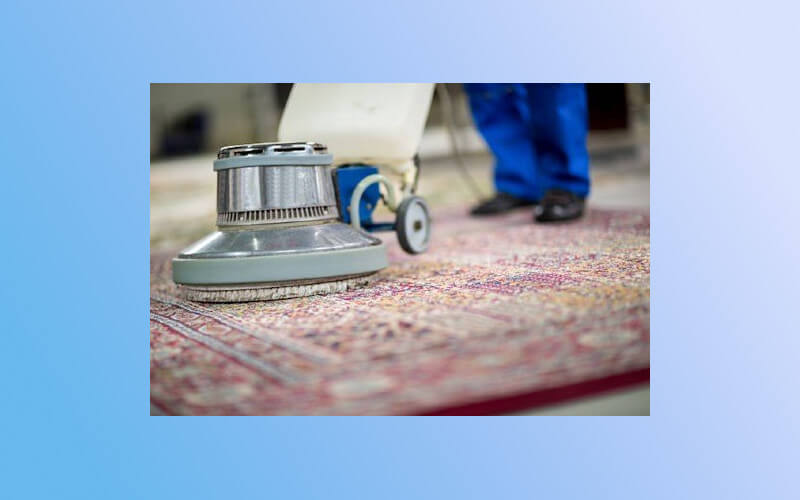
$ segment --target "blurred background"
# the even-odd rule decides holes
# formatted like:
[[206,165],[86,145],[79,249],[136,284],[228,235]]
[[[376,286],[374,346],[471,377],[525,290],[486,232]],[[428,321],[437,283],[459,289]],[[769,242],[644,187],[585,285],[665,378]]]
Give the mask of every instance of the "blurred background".
[[[214,151],[224,145],[272,140],[276,137],[279,119],[293,84],[152,84],[151,89],[150,155],[153,160]],[[639,145],[649,138],[649,84],[587,84],[589,107],[590,129],[594,133],[589,144],[596,149],[611,150]],[[452,119],[459,130],[462,147],[472,153],[485,151],[485,146],[473,127],[466,97],[460,84],[445,84],[451,97]],[[439,156],[448,152],[448,147],[445,126],[450,117],[445,115],[441,101],[441,92],[437,92],[434,97],[421,152],[421,156]]]
[[[151,249],[172,248],[187,244],[212,230],[215,222],[216,177],[212,174],[212,161],[218,148],[225,145],[276,140],[278,124],[292,84],[151,84],[150,104],[151,210]],[[590,128],[588,144],[591,157],[592,192],[589,199],[590,205],[620,208],[649,208],[649,84],[587,84]],[[439,84],[435,93],[419,153],[422,163],[419,190],[435,211],[436,207],[474,204],[478,198],[491,196],[493,190],[491,179],[492,158],[483,140],[473,125],[467,99],[461,84]]]

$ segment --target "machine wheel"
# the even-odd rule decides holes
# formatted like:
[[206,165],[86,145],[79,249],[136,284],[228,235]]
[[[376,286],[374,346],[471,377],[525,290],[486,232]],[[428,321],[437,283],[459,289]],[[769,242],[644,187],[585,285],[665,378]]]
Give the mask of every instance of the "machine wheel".
[[400,245],[407,252],[411,254],[418,254],[427,250],[429,242],[431,229],[431,224],[428,206],[422,197],[415,196],[410,196],[402,201],[397,210],[396,229]]

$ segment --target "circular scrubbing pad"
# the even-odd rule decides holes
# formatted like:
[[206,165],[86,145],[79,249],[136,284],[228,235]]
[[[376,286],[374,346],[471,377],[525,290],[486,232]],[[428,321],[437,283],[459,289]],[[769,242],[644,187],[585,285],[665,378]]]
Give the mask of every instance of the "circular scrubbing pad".
[[301,297],[313,295],[322,295],[341,292],[366,286],[375,279],[375,273],[320,283],[303,283],[279,285],[266,283],[261,285],[255,284],[248,286],[238,286],[234,288],[213,287],[199,287],[179,286],[182,296],[188,300],[200,302],[213,302],[220,303],[276,300]]

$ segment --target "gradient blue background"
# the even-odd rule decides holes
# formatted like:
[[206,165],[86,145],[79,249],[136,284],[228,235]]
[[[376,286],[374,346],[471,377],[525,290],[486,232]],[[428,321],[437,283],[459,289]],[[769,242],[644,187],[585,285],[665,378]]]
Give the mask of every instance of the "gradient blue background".
[[[645,2],[553,2],[453,1],[286,3],[199,2],[4,3],[1,9],[3,177],[2,306],[2,439],[0,443],[0,496],[7,498],[231,498],[235,497],[402,498],[798,498],[798,436],[798,208],[798,62],[797,7],[766,1],[756,3],[675,1],[657,7]],[[224,82],[229,81],[652,81],[652,416],[648,418],[156,418],[148,416],[149,82]]]

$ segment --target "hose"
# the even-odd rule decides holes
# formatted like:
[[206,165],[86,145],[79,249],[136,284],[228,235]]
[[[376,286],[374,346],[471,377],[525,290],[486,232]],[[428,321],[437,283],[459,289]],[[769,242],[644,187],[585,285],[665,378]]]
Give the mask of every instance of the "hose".
[[394,213],[397,209],[397,205],[393,188],[390,182],[383,176],[379,174],[373,174],[365,177],[358,183],[354,189],[349,207],[351,224],[355,229],[361,229],[359,206],[364,191],[372,184],[378,182],[385,186],[387,199],[386,204],[389,209]]

